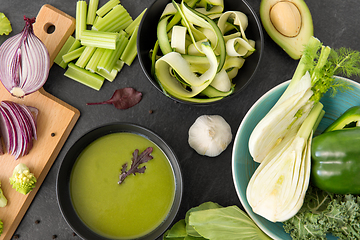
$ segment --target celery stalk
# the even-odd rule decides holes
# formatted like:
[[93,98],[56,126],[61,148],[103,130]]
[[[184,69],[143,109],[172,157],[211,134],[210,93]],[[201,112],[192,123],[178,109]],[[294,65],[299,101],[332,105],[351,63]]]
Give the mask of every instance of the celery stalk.
[[71,61],[72,61],[80,57],[86,47],[85,46],[81,46],[83,47],[80,47],[71,51],[70,51],[62,56],[62,58],[63,62],[67,64],[68,63]]
[[92,25],[93,25],[95,20],[96,14],[96,12],[98,8],[99,0],[89,0],[88,11],[87,20],[87,24]]
[[68,63],[68,68],[64,75],[74,80],[83,84],[96,90],[100,90],[102,86],[104,81],[103,77],[91,72],[77,66],[73,63]]
[[124,29],[129,25],[130,25],[132,21],[131,17],[127,11],[123,6],[119,4],[119,5],[115,6],[112,10],[103,17],[99,19],[98,20],[93,26],[92,29],[95,30],[109,32],[119,32],[119,31]]
[[69,50],[75,41],[75,38],[73,36],[69,36],[68,38],[59,52],[55,58],[54,61],[56,64],[65,69],[67,65],[68,64],[64,62],[62,57],[63,57],[64,54],[68,53]]
[[75,36],[76,39],[80,39],[83,31],[86,30],[86,25],[87,9],[87,5],[86,1],[82,0],[78,0],[76,6],[76,22],[75,29],[76,27]]
[[[117,47],[112,53],[109,57],[106,62],[106,65],[103,66],[103,68],[106,72],[110,73],[113,69],[117,61],[118,61],[124,50],[128,44],[128,40],[125,36],[121,36]],[[98,68],[99,70],[99,67]]]
[[114,49],[116,48],[116,44],[118,40],[118,33],[107,32],[90,30],[85,30],[82,32],[81,43],[82,45],[110,49]]
[[98,69],[96,73],[108,80],[108,81],[112,82],[115,78],[117,76],[118,72],[116,69],[114,69],[109,73],[103,69]]
[[76,62],[75,65],[79,67],[84,68],[89,61],[91,57],[94,53],[96,49],[96,47],[87,46],[82,53]]
[[124,65],[124,62],[122,60],[118,59],[115,64],[114,67],[114,69],[118,72],[120,72]]
[[106,3],[96,11],[96,14],[101,17],[102,17],[107,13],[113,8],[121,2],[118,0],[110,0]]
[[141,21],[144,14],[147,10],[147,8],[145,8],[142,13],[140,13],[132,23],[126,28],[125,27],[125,32],[126,32],[130,35],[132,35],[133,31],[134,31],[136,26],[139,26]]
[[131,65],[137,54],[137,47],[136,45],[137,41],[138,25],[134,30],[124,51],[122,54],[120,59],[123,61],[129,66]]
[[97,67],[98,63],[100,60],[105,50],[106,49],[101,48],[97,48],[84,69],[88,70],[92,72],[96,72],[97,71]]

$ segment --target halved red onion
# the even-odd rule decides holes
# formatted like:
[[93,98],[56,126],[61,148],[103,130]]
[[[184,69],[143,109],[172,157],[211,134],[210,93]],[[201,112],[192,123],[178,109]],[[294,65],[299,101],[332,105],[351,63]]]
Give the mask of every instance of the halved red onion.
[[[6,150],[6,152],[12,155],[17,159],[22,156],[27,155],[33,146],[33,140],[37,138],[36,129],[36,119],[38,112],[37,108],[27,106],[10,101],[2,101],[0,104],[0,124],[1,134],[4,142],[3,151]],[[0,143],[1,146],[1,140]]]
[[35,18],[30,19],[23,16],[26,23],[24,29],[18,34],[6,40],[0,47],[0,79],[5,88],[13,95],[17,97],[22,97],[36,91],[42,87],[46,81],[48,77],[50,66],[50,59],[48,51],[46,47],[40,39],[34,34],[32,25],[35,21]]

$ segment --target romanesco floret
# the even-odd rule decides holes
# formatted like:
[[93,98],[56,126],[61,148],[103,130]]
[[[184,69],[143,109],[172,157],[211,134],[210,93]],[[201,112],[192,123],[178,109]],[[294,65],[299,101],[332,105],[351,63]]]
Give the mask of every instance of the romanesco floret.
[[20,193],[24,194],[25,195],[31,191],[35,186],[35,184],[37,180],[33,173],[31,173],[29,169],[25,164],[21,163],[14,168],[13,174],[10,178],[10,183],[14,189]]
[[12,30],[11,24],[7,17],[6,18],[5,14],[0,12],[0,35],[4,35],[2,34],[8,35]]
[[1,180],[0,183],[0,207],[5,207],[7,204],[7,200],[3,193],[3,192],[1,188]]
[[3,231],[3,222],[1,220],[0,218],[0,237]]

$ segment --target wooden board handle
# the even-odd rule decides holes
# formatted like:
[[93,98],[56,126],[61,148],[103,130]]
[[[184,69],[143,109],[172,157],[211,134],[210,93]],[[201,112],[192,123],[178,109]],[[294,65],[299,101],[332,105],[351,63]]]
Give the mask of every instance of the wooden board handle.
[[52,66],[55,58],[66,41],[70,35],[74,32],[76,23],[75,18],[71,17],[71,16],[48,4],[44,4],[40,10],[36,18],[36,21],[33,26],[34,32],[37,37],[44,43],[48,50],[50,57],[50,66]]

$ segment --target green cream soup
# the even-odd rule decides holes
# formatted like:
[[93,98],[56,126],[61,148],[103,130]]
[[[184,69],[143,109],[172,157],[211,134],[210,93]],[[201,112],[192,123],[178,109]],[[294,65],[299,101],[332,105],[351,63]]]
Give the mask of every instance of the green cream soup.
[[[120,239],[130,239],[143,236],[155,229],[166,217],[172,205],[175,192],[175,182],[173,172],[167,158],[157,145],[145,138],[139,135],[130,133],[114,133],[103,136],[91,143],[80,155],[77,159],[71,174],[70,185],[71,196],[73,204],[78,215],[87,226],[95,232],[105,237]],[[135,149],[139,149],[139,154],[148,147],[153,147],[153,151],[151,154],[153,158],[141,166],[145,165],[146,169],[143,174],[129,175],[122,184],[118,185],[119,176],[123,164],[128,162],[128,171],[131,165],[132,154]]]

